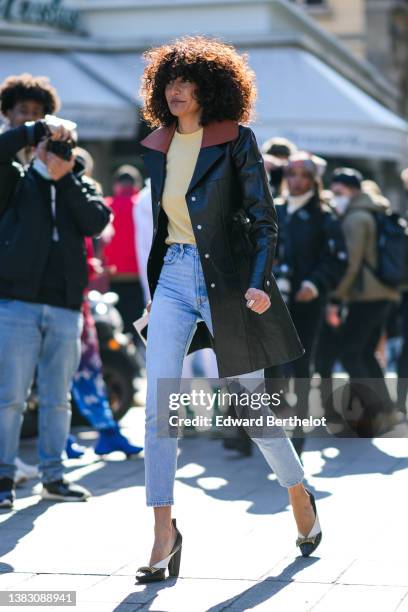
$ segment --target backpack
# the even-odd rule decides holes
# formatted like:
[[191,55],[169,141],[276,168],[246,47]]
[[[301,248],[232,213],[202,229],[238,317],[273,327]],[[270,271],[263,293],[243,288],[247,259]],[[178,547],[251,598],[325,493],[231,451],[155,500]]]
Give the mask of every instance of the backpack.
[[372,212],[376,223],[377,233],[377,266],[375,270],[367,261],[363,262],[383,284],[393,288],[398,288],[402,285],[408,283],[408,222],[396,212]]

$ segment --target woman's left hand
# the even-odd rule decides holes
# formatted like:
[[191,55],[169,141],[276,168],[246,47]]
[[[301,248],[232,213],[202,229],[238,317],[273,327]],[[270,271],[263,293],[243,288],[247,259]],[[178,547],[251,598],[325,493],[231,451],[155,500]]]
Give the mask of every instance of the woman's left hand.
[[245,298],[247,299],[247,307],[259,314],[263,313],[270,307],[271,303],[270,299],[266,292],[255,288],[249,288],[245,294]]

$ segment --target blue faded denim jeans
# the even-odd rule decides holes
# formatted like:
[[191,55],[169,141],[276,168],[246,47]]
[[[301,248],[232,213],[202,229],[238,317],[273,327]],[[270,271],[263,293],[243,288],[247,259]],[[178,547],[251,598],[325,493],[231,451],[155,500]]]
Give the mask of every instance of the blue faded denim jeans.
[[[145,466],[146,500],[148,506],[162,506],[174,504],[173,488],[177,464],[177,437],[158,435],[157,413],[158,409],[158,393],[157,386],[160,379],[180,379],[184,360],[198,321],[203,320],[212,335],[213,331],[209,302],[198,250],[194,245],[173,244],[168,247],[150,311],[146,353],[147,392],[146,405],[145,434]],[[304,477],[304,471],[292,444],[281,428],[277,428],[276,435],[259,438],[252,438],[259,447],[269,465],[275,473],[280,484],[284,487],[290,487],[300,483]],[[231,382],[236,378],[242,384],[242,378],[258,379],[264,376],[263,369],[236,377],[228,377],[227,381]],[[248,390],[253,384],[252,380],[248,380]]]
[[70,427],[71,413],[69,389],[80,359],[80,338],[83,318],[81,312],[62,308],[16,300],[0,299],[0,478],[13,478],[15,473],[14,461],[18,452],[20,433],[26,401],[36,373],[39,401],[39,466],[44,483],[62,479],[63,468],[62,457]]

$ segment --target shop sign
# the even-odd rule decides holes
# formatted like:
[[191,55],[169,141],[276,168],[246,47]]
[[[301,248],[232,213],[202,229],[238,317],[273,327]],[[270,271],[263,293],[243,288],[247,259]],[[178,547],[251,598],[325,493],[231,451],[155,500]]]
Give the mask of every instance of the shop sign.
[[37,25],[54,27],[69,31],[74,31],[79,29],[79,11],[63,6],[63,0],[51,0],[47,1],[39,0],[0,0],[0,18],[10,22],[31,23]]

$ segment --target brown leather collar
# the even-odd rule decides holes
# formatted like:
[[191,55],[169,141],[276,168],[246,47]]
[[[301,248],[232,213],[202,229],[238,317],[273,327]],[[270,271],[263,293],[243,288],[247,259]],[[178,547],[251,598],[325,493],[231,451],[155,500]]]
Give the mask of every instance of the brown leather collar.
[[[238,122],[230,120],[209,123],[211,124],[204,126],[201,148],[207,147],[220,144],[236,139],[239,132],[239,126]],[[172,126],[157,128],[139,143],[146,147],[167,154],[172,139],[176,128],[176,122]]]

